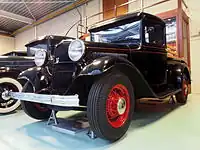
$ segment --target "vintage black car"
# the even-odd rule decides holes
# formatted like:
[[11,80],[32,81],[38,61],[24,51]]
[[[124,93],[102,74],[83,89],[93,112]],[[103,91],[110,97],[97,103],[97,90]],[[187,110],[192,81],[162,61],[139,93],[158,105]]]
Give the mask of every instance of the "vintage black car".
[[89,30],[92,41],[84,41],[67,37],[55,36],[47,36],[40,40],[32,42],[26,45],[28,49],[38,46],[35,53],[35,63],[37,67],[31,68],[21,73],[18,78],[24,86],[22,93],[18,92],[5,91],[2,96],[5,98],[13,97],[22,100],[22,106],[25,112],[31,117],[37,119],[46,119],[50,116],[51,110],[86,110],[91,129],[97,136],[112,141],[114,141],[122,137],[126,132],[130,124],[132,116],[135,110],[136,100],[146,99],[162,101],[170,97],[176,97],[177,102],[184,104],[187,102],[188,92],[188,85],[191,83],[189,70],[187,64],[181,60],[167,57],[166,46],[166,34],[164,21],[157,17],[146,13],[134,13],[97,24]]
[[[17,80],[18,75],[22,72],[20,71],[22,71],[34,66],[35,65],[33,56],[27,56],[27,52],[25,51],[13,51],[2,55],[1,57],[0,55],[0,93],[1,93],[6,89],[13,90],[11,91],[19,92],[22,90],[22,86]],[[13,98],[3,99],[1,96],[0,98],[0,114],[7,113],[9,113],[17,109],[20,105],[20,101],[19,100],[11,99]]]

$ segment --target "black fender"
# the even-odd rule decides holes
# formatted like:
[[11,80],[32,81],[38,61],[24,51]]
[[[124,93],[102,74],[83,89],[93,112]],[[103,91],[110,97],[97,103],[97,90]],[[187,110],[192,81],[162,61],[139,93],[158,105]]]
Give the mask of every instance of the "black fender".
[[191,83],[191,81],[190,70],[185,62],[182,60],[170,59],[172,60],[168,60],[168,71],[171,72],[170,75],[169,79],[170,78],[175,81],[176,81],[177,84],[177,81],[179,85],[180,85],[182,81],[182,77],[184,73],[186,75],[190,85]]
[[0,67],[0,78],[5,77],[10,77],[16,79],[17,79],[17,78],[21,71],[16,69],[14,69],[10,67]]
[[106,56],[105,57],[101,57],[96,59],[92,62],[88,64],[83,68],[78,76],[78,77],[85,76],[98,76],[103,75],[106,73],[110,72],[114,69],[118,70],[128,76],[134,88],[135,93],[134,93],[136,98],[149,97],[156,97],[155,93],[153,91],[141,73],[136,67],[134,67],[136,66],[126,59],[122,57],[118,57]]
[[[34,89],[34,91],[37,91],[47,87],[49,83],[48,84],[48,80],[44,74],[42,70],[44,68],[38,67],[33,67],[21,72],[18,77],[18,80],[21,81],[26,81],[24,82],[28,81],[30,82]],[[22,84],[24,84],[23,82]]]

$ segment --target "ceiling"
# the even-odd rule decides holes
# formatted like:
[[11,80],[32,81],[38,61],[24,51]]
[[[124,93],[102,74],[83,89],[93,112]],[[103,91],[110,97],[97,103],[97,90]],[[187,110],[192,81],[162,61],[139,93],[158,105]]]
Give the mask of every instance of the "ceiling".
[[0,33],[6,33],[11,34],[15,31],[27,25],[31,24],[36,21],[49,14],[60,9],[69,5],[76,1],[77,0],[0,0]]

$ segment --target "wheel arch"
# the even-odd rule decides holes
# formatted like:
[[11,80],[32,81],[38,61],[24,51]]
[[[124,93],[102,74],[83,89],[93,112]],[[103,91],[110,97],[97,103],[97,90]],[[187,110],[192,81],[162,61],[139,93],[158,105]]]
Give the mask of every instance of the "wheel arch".
[[131,82],[132,85],[134,89],[136,99],[144,97],[156,97],[155,94],[143,76],[138,69],[134,66],[132,66],[124,64],[116,64],[116,66],[114,66],[110,69],[116,70],[115,69],[120,71],[120,72],[124,74],[128,77]]
[[191,84],[191,78],[189,70],[186,66],[183,71],[183,72],[186,76],[189,81],[189,84]]
[[[85,66],[75,80],[77,82],[74,82],[74,83],[76,87],[76,84],[81,82],[83,83],[88,81],[93,83],[91,83],[89,84],[89,88],[91,87],[94,82],[103,76],[107,74],[113,72],[111,71],[117,70],[124,74],[128,77],[132,84],[135,90],[135,96],[136,98],[149,97],[156,97],[155,93],[153,91],[143,76],[137,68],[131,62],[124,58],[120,57],[113,57],[105,56],[107,57],[102,57],[95,60],[91,63]],[[89,80],[92,79],[92,81]]]
[[29,81],[34,89],[34,91],[36,91],[42,88],[45,88],[48,84],[48,82],[46,78],[45,79],[45,75],[44,78],[41,78],[43,75],[40,67],[33,67],[21,72],[18,77],[18,80],[23,84],[28,81],[28,83]]

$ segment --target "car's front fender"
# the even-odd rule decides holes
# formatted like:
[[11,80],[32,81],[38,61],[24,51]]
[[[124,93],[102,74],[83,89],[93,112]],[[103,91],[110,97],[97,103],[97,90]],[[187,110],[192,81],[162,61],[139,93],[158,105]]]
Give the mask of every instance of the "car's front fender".
[[116,69],[117,70],[128,76],[128,77],[132,83],[133,87],[135,87],[135,94],[136,98],[147,97],[156,97],[155,93],[153,91],[147,82],[141,72],[135,67],[136,66],[126,59],[122,57],[114,57],[104,56],[106,57],[101,57],[96,59],[92,62],[86,65],[82,70],[78,76],[78,78],[82,76],[86,77],[87,76],[92,77],[106,74],[107,73],[111,72]]
[[116,57],[104,56],[106,57],[101,57],[94,60],[90,63],[85,66],[81,71],[78,76],[87,75],[98,75],[103,73],[107,71],[111,68],[117,64],[124,64],[131,65],[131,63],[126,59],[122,57]]
[[49,83],[48,84],[48,79],[46,77],[42,72],[42,68],[40,67],[33,67],[21,72],[18,77],[18,80],[21,81],[26,81],[30,82],[35,90],[36,91],[47,87]]

